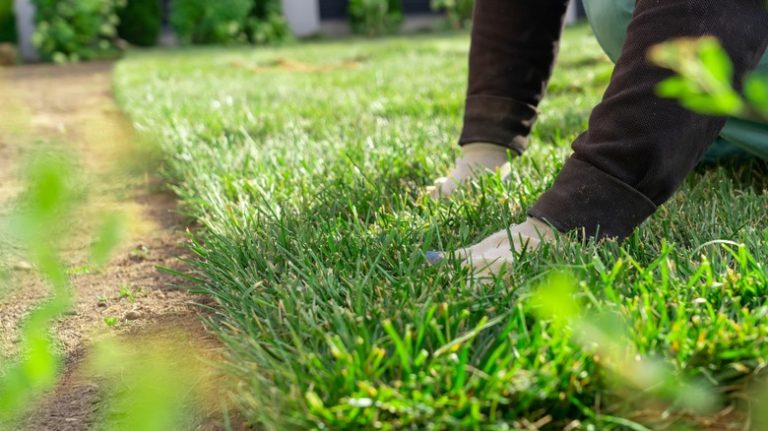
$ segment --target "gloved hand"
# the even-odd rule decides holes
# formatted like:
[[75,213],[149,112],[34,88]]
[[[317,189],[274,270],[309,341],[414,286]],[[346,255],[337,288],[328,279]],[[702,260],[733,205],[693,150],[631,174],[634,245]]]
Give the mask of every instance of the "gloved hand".
[[[498,273],[506,266],[514,263],[515,254],[525,249],[531,251],[538,249],[542,243],[553,241],[556,235],[556,231],[543,221],[533,218],[528,218],[524,223],[511,226],[492,235],[472,246],[465,248],[456,251],[456,256],[462,260],[462,266],[472,268],[473,276],[477,278],[490,277]],[[435,263],[443,259],[445,255],[443,253],[429,252],[426,257],[430,263]]]
[[448,176],[439,178],[435,181],[433,186],[427,187],[427,192],[430,197],[437,200],[442,197],[448,197],[456,190],[461,183],[484,174],[494,173],[498,170],[504,178],[508,176],[511,169],[508,154],[516,158],[517,153],[499,145],[487,143],[473,143],[462,146],[462,157],[456,160],[455,166]]

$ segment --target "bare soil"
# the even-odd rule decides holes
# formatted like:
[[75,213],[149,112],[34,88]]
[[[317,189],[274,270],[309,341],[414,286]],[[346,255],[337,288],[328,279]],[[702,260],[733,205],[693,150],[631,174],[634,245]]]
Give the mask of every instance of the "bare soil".
[[[113,101],[110,62],[65,67],[35,66],[0,69],[0,221],[13,210],[15,198],[21,190],[21,176],[26,157],[41,151],[64,152],[76,160],[78,175],[89,195],[71,224],[67,244],[63,251],[73,275],[75,306],[56,326],[56,335],[65,364],[65,372],[57,388],[26,418],[24,430],[70,431],[91,429],[98,421],[104,406],[104,389],[101,382],[88,376],[83,370],[91,340],[111,335],[139,339],[144,336],[181,338],[189,359],[205,362],[218,356],[220,346],[201,324],[198,305],[207,301],[178,287],[185,282],[157,268],[183,269],[185,231],[190,223],[177,214],[175,197],[166,190],[156,171],[159,164],[153,161],[152,152],[134,132]],[[10,276],[5,288],[0,287],[0,359],[17,356],[18,328],[25,315],[49,295],[48,289],[22,255],[0,237],[0,248],[8,250],[0,259],[9,262]],[[88,265],[88,253],[99,216],[116,210],[126,222],[124,238],[108,265],[98,270]],[[219,429],[217,422],[209,417],[198,429]]]

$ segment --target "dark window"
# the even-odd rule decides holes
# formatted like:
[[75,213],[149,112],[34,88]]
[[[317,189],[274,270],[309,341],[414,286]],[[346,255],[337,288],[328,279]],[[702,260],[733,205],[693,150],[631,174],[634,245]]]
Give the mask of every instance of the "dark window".
[[162,8],[162,20],[164,28],[170,28],[170,18],[172,7],[171,0],[161,0]]
[[431,0],[402,0],[401,5],[402,3],[403,12],[407,14],[408,13],[432,13],[431,4]]
[[348,0],[320,0],[319,2],[320,16],[322,20],[329,19],[337,19],[346,18],[347,14]]

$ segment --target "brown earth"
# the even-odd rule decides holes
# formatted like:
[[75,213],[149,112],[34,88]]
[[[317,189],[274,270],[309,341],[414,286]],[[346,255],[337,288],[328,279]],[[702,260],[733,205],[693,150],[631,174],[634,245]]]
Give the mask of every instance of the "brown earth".
[[[156,170],[158,166],[150,146],[142,143],[117,108],[112,98],[111,63],[67,66],[29,66],[0,70],[0,222],[15,209],[14,199],[21,190],[21,176],[26,158],[40,152],[64,152],[75,160],[78,176],[89,196],[68,226],[67,244],[62,251],[72,274],[75,306],[56,326],[56,336],[64,362],[64,374],[56,389],[25,419],[23,429],[46,431],[91,429],[98,422],[105,407],[105,383],[85,372],[90,344],[111,335],[134,341],[133,346],[170,339],[185,352],[184,361],[205,364],[218,357],[220,346],[201,324],[198,304],[207,300],[177,287],[185,282],[157,268],[183,269],[181,258],[185,255],[185,232],[189,222],[177,214],[175,197],[165,189]],[[0,360],[18,355],[19,325],[27,314],[49,295],[49,290],[11,240],[0,237],[0,270],[4,260],[10,273],[5,289],[0,284]],[[117,212],[125,223],[123,240],[105,269],[89,266],[88,255],[94,232],[103,214]],[[214,413],[204,413],[197,429],[219,429]]]

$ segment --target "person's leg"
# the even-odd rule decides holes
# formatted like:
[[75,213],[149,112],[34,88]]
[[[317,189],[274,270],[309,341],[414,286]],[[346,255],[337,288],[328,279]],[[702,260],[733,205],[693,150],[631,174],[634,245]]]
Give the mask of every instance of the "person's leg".
[[479,172],[504,168],[509,156],[520,155],[526,148],[528,135],[536,117],[536,109],[543,95],[554,64],[568,0],[476,0],[469,63],[469,79],[463,130],[459,142],[463,149],[463,155],[450,175],[437,181],[431,192],[434,196],[450,194],[460,182]]
[[[759,157],[768,160],[768,124],[760,124],[731,118],[726,124],[719,137],[704,155],[702,161],[706,163],[715,163],[725,160],[747,160],[754,157]],[[635,0],[583,0],[589,22],[598,41],[606,53],[614,62],[618,60],[635,7]],[[764,54],[757,69],[762,72],[768,73],[768,54]]]
[[[681,107],[677,102],[658,98],[655,93],[656,84],[671,76],[670,72],[649,63],[645,55],[650,47],[677,37],[717,36],[733,60],[735,74],[740,77],[756,67],[768,44],[768,14],[761,0],[638,0],[614,74],[602,102],[595,108],[590,118],[589,130],[578,138],[573,146],[574,154],[567,162],[553,185],[529,211],[530,218],[525,224],[531,226],[541,219],[561,232],[577,230],[588,237],[626,237],[674,193],[688,173],[692,170],[721,131],[727,119],[696,114]],[[532,235],[520,233],[520,226],[513,226],[508,232],[520,236],[521,240],[498,241],[494,245],[495,251],[484,248],[482,254],[470,253],[464,261],[478,269],[488,266],[484,256],[494,255],[496,262],[512,263],[515,251]],[[546,240],[546,236],[537,230],[534,239]]]
[[546,220],[561,231],[582,230],[589,236],[623,238],[649,216],[675,192],[685,177],[696,165],[723,128],[726,119],[693,113],[680,106],[676,101],[661,99],[654,94],[657,84],[672,74],[668,71],[650,64],[646,57],[649,47],[676,38],[710,35],[718,38],[732,59],[736,76],[740,77],[757,66],[768,44],[768,13],[762,0],[730,0],[726,2],[707,0],[639,0],[627,33],[627,38],[610,84],[602,101],[591,114],[588,131],[577,139],[573,146],[574,154],[567,162],[552,188],[544,194],[529,212],[531,216]]

